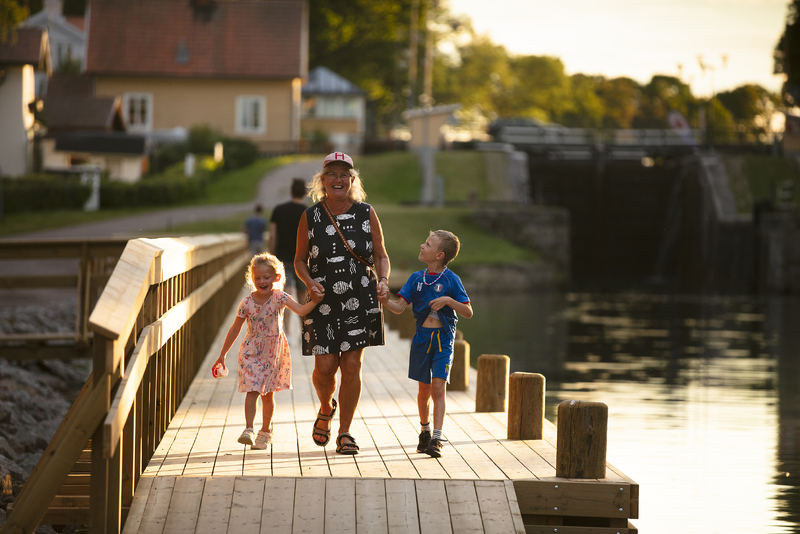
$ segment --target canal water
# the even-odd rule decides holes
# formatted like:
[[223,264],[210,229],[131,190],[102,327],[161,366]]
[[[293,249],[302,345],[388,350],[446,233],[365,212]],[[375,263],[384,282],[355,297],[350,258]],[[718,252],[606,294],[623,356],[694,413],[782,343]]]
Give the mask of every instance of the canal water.
[[470,346],[473,366],[479,354],[507,354],[511,359],[511,371],[540,372],[547,378],[546,417],[555,423],[557,404],[568,399],[599,401],[609,406],[607,459],[640,484],[640,513],[635,525],[648,534],[769,533],[800,532],[800,298],[770,297],[671,295],[635,293],[534,293],[520,295],[471,295],[475,318],[458,322]]

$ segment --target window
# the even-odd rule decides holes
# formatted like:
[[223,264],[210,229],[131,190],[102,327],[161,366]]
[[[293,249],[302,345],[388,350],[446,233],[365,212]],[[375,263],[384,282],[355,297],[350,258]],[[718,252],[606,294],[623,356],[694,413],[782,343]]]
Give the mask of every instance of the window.
[[354,98],[340,97],[323,97],[321,96],[317,98],[315,109],[315,115],[319,117],[332,118],[355,118],[359,116],[359,110],[358,99]]
[[242,134],[262,134],[266,132],[266,98],[262,96],[250,96],[244,95],[238,97],[236,103],[236,132]]
[[150,131],[152,128],[153,97],[151,93],[125,93],[123,97],[123,111],[130,130],[133,131]]

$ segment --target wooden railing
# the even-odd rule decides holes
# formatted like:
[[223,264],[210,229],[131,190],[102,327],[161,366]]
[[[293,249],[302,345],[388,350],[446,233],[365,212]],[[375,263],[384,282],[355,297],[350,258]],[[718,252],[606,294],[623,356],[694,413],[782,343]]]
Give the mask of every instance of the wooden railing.
[[15,501],[1,534],[31,533],[38,524],[90,524],[93,532],[120,532],[140,476],[157,447],[225,317],[244,285],[243,273],[249,259],[246,240],[242,233],[185,238],[137,239],[129,241],[88,322],[94,334],[93,372]]
[[[88,328],[89,313],[99,297],[127,243],[127,239],[111,238],[110,239],[0,240],[0,262],[35,261],[38,267],[34,269],[23,267],[0,274],[0,300],[7,291],[74,288],[76,292],[76,315],[74,333],[54,333],[34,332],[14,334],[0,334],[0,357],[11,359],[71,358],[88,355],[91,348],[90,332]],[[74,271],[53,273],[50,264],[64,260],[75,260],[77,265]]]

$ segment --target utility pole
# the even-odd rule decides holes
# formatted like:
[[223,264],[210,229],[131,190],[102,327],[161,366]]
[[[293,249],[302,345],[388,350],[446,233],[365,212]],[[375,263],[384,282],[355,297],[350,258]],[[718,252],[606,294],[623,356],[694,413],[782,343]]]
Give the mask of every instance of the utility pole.
[[409,68],[409,74],[408,89],[409,87],[407,109],[413,108],[416,102],[417,65],[417,57],[419,37],[419,0],[412,0],[410,26]]

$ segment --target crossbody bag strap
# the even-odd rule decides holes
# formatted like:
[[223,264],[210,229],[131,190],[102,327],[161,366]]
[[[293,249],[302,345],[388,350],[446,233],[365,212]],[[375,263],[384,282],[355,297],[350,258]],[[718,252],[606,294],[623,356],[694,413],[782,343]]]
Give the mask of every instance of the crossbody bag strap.
[[357,254],[355,252],[352,248],[347,241],[340,228],[335,218],[327,205],[326,201],[322,201],[321,203],[326,213],[331,221],[334,228],[342,240],[345,246],[350,253],[359,261],[363,264],[370,268],[373,268],[373,265],[368,262]]

